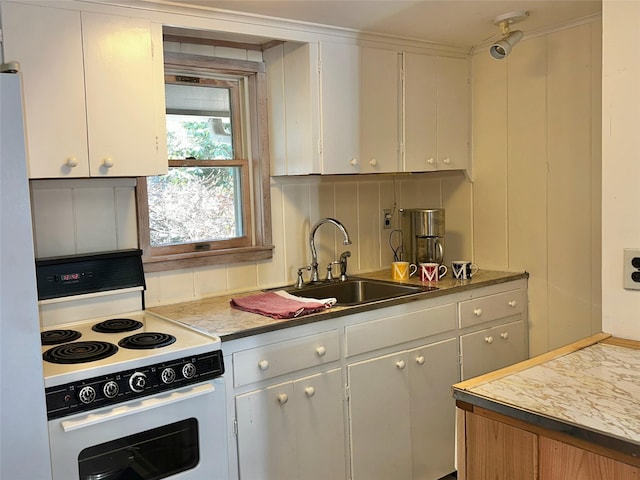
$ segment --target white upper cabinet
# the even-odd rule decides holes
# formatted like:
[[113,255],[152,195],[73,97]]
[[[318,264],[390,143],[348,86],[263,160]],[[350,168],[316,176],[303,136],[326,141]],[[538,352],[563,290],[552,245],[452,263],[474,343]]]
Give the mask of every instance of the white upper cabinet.
[[2,9],[5,60],[19,61],[23,75],[30,178],[55,178],[153,175],[166,172],[167,166],[161,25],[143,19],[11,3],[4,3]]
[[360,146],[360,130],[361,126],[360,111],[360,80],[361,76],[360,49],[357,45],[350,45],[322,42],[320,46],[320,75],[322,126],[322,141],[321,145],[322,161],[322,174],[360,173],[362,162]]
[[318,66],[318,44],[286,42],[264,51],[263,56],[266,66],[268,97],[269,130],[271,171],[271,175],[294,175],[320,173],[320,146]]
[[361,91],[361,135],[362,163],[360,169],[361,173],[399,172],[401,100],[400,64],[401,54],[395,51],[367,47],[361,49],[361,65],[362,73],[360,85]]
[[462,59],[411,53],[404,53],[404,134],[404,171],[416,172],[421,171],[467,169],[469,165],[468,142],[469,137],[468,114],[469,95],[468,90],[468,64],[466,59]]

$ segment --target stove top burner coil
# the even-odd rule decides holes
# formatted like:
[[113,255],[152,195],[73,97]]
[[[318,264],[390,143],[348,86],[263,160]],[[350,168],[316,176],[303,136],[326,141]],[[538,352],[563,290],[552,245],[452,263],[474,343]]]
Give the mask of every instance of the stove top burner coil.
[[55,345],[74,341],[81,337],[81,333],[77,331],[68,329],[59,329],[55,330],[52,330],[41,332],[41,345]]
[[56,346],[48,350],[43,353],[43,359],[48,362],[62,364],[72,364],[90,362],[103,359],[113,355],[118,351],[118,347],[112,343],[97,341],[86,341],[81,342],[74,342]]
[[141,328],[143,325],[143,323],[132,319],[122,318],[116,318],[114,319],[110,319],[93,325],[92,330],[97,332],[104,333],[118,333],[132,331]]
[[168,334],[155,332],[145,332],[132,335],[122,339],[117,343],[121,347],[131,349],[150,349],[164,347],[174,343],[177,339],[173,336]]

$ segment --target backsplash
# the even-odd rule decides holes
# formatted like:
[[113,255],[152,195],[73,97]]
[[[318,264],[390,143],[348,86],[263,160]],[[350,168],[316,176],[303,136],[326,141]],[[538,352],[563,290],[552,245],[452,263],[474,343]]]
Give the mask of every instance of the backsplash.
[[[318,218],[335,217],[347,227],[353,243],[345,247],[332,225],[321,226],[316,236],[321,275],[325,274],[327,262],[338,258],[342,250],[351,250],[348,273],[353,274],[387,268],[393,256],[387,241],[391,230],[382,227],[382,210],[395,208],[392,223],[395,229],[399,225],[398,208],[446,208],[446,260],[471,257],[471,184],[461,172],[444,173],[350,176],[273,177],[271,181],[273,256],[270,260],[200,267],[174,271],[147,273],[146,306],[177,302],[255,289],[291,284],[295,281],[297,269],[311,262],[308,241],[309,229]],[[44,257],[138,247],[135,199],[135,179],[82,179],[78,180],[35,180],[31,182],[32,205],[36,257]]]

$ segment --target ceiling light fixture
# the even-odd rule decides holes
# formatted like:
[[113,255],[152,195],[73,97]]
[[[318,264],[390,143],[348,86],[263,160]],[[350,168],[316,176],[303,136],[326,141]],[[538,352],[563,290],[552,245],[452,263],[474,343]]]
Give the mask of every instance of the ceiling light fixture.
[[499,60],[504,58],[510,53],[513,46],[523,38],[523,32],[518,30],[511,31],[510,26],[527,18],[529,14],[527,11],[515,11],[498,16],[494,20],[494,24],[500,27],[503,36],[502,39],[492,44],[490,48],[490,53],[492,57]]

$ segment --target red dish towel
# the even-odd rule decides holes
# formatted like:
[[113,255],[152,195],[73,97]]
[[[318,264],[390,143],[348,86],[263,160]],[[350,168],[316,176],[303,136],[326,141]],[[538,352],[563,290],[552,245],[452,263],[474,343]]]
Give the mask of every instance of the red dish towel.
[[230,300],[231,306],[238,309],[279,319],[293,318],[321,311],[334,305],[336,302],[336,298],[321,299],[305,298],[292,295],[282,290],[257,294]]

